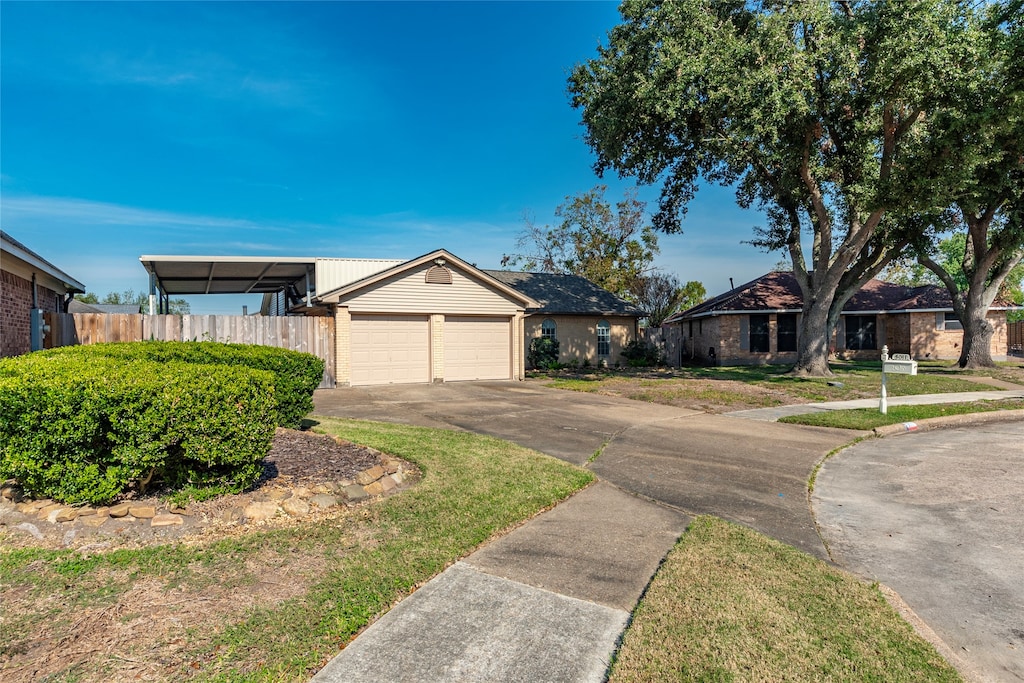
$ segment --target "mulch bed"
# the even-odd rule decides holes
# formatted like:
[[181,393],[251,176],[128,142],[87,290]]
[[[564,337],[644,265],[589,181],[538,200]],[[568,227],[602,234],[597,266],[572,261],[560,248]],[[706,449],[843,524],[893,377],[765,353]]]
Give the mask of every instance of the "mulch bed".
[[278,428],[273,440],[271,450],[264,460],[264,473],[254,488],[258,488],[279,478],[287,480],[290,484],[307,484],[353,478],[357,473],[381,463],[381,454],[374,450],[348,442],[340,442],[331,436]]

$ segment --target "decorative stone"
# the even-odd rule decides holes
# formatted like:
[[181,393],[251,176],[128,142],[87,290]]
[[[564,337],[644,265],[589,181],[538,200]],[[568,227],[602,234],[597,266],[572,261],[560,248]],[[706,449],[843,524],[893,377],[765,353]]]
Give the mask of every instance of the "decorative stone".
[[25,522],[12,527],[14,528],[28,533],[38,540],[43,540],[44,537],[37,526],[31,523]]
[[390,474],[390,478],[395,481],[396,484],[401,484],[404,480],[404,474],[400,471]]
[[378,483],[382,486],[382,489],[385,494],[398,488],[394,480],[389,476],[385,476],[380,479]]
[[227,522],[235,522],[240,523],[244,522],[245,514],[244,509],[238,506],[235,506],[221,512],[220,519]]
[[351,484],[344,489],[344,494],[349,501],[358,501],[367,498],[367,494],[363,487],[357,484]]
[[108,517],[109,515],[110,507],[106,506],[95,508],[95,514],[101,516]]
[[364,486],[368,485],[384,476],[385,472],[381,466],[374,466],[357,474],[356,478],[356,482]]
[[74,521],[78,516],[79,512],[77,508],[63,507],[53,513],[51,513],[53,518],[51,521],[56,522],[67,522]]
[[303,486],[301,487],[296,487],[292,492],[292,497],[307,499],[313,495],[308,487]]
[[53,499],[43,499],[32,501],[26,503],[27,506],[26,511],[32,513],[36,512],[40,510],[48,505],[52,505],[54,503]]
[[5,486],[0,489],[0,497],[15,502],[19,502],[23,497],[23,493],[20,488],[13,486]]
[[69,529],[64,535],[62,539],[62,544],[65,548],[71,546],[77,536],[77,529]]
[[332,487],[327,485],[321,484],[312,486],[311,491],[315,494],[328,494],[333,491]]
[[190,516],[188,509],[175,504],[171,504],[169,508],[169,512],[175,514],[179,515]]
[[379,495],[383,494],[384,490],[383,485],[378,481],[374,481],[374,482],[363,487],[367,494],[371,496]]
[[136,505],[129,508],[129,514],[134,517],[140,519],[152,519],[156,514],[156,510],[154,506],[144,505]]
[[387,474],[394,474],[399,471],[399,465],[398,461],[393,460],[389,460],[383,464],[383,468]]
[[85,506],[83,507],[77,508],[78,512],[78,517],[83,517],[90,516],[96,514],[96,509],[89,506]]
[[310,511],[310,504],[301,498],[297,497],[293,497],[284,501],[281,505],[282,509],[290,516],[295,517],[299,517],[307,515]]
[[335,496],[326,494],[317,494],[311,498],[310,503],[320,508],[327,508],[335,506],[338,504],[338,500]]
[[128,503],[120,503],[109,508],[108,513],[110,517],[117,518],[125,517],[129,512],[131,505]]
[[245,517],[252,521],[263,521],[276,516],[278,509],[277,503],[272,501],[265,501],[261,502],[254,502],[247,505],[244,509],[244,513]]
[[[49,516],[56,511],[64,507],[64,506],[58,503],[51,503],[37,510],[36,514],[39,519],[49,519]],[[48,520],[52,522],[54,520]]]
[[158,514],[153,517],[151,521],[151,527],[161,527],[183,525],[183,519],[180,515],[174,514]]
[[96,514],[81,518],[81,523],[85,526],[91,528],[97,528],[103,525],[110,518],[109,515],[104,513],[103,515]]
[[267,492],[267,496],[269,500],[276,501],[282,501],[291,496],[290,492],[286,489],[279,488],[275,488]]

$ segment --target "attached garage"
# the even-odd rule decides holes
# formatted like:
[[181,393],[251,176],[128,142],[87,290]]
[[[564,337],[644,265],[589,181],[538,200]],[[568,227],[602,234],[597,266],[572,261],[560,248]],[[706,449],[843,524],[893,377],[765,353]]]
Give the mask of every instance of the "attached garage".
[[510,318],[494,318],[451,316],[444,319],[444,381],[486,380],[511,379],[511,358],[512,323]]
[[352,315],[350,332],[351,372],[350,384],[357,385],[415,383],[430,382],[429,318],[425,316],[375,315]]
[[524,376],[523,321],[526,308],[537,304],[533,299],[445,251],[441,250],[384,270],[320,295],[320,303],[333,305],[336,331],[337,380],[339,384],[362,385],[459,381],[520,379]]

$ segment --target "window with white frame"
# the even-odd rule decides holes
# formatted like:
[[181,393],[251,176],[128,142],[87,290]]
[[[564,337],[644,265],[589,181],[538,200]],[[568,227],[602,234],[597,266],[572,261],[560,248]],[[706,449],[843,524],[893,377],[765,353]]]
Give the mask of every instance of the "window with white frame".
[[556,340],[556,324],[554,320],[549,318],[543,320],[541,328],[541,337]]
[[605,320],[601,320],[597,326],[597,355],[606,357],[610,355],[610,324]]

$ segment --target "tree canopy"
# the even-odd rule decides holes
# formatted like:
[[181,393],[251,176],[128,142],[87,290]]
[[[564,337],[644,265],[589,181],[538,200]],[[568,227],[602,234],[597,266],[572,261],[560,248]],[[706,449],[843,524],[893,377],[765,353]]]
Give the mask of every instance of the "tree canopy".
[[[76,299],[84,303],[113,304],[135,305],[148,312],[149,296],[144,292],[136,292],[132,289],[128,289],[122,292],[109,292],[101,298],[96,294],[92,292],[76,295]],[[170,313],[180,315],[190,313],[190,305],[185,298],[170,299]]]
[[796,373],[828,375],[828,342],[845,302],[920,233],[919,223],[899,217],[937,213],[948,207],[968,174],[980,160],[974,147],[952,157],[931,132],[935,120],[952,120],[969,106],[970,82],[982,76],[983,28],[972,6],[953,0],[892,0],[888,2],[844,2],[659,0],[627,0],[620,6],[623,18],[593,59],[575,67],[568,83],[573,105],[581,110],[588,143],[597,154],[596,171],[612,171],[662,186],[654,227],[676,233],[701,180],[736,186],[739,205],[761,207],[768,218],[752,242],[768,250],[786,250],[804,296]]
[[613,207],[605,198],[606,186],[599,186],[575,196],[568,196],[554,213],[562,221],[556,226],[539,226],[529,219],[516,244],[518,253],[503,255],[502,266],[520,266],[523,270],[580,275],[619,296],[629,299],[638,280],[653,271],[653,258],[659,251],[656,234],[651,226],[646,224],[646,204],[636,198],[635,192],[630,192]]

